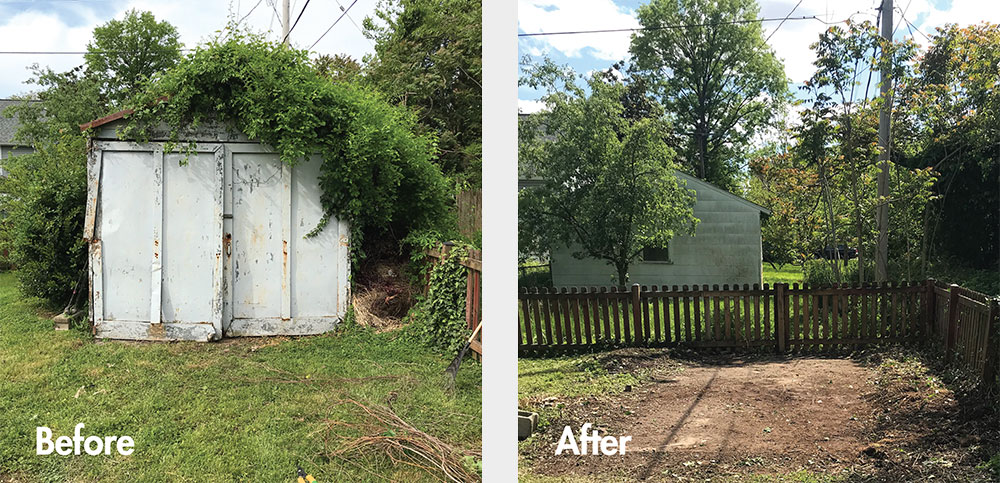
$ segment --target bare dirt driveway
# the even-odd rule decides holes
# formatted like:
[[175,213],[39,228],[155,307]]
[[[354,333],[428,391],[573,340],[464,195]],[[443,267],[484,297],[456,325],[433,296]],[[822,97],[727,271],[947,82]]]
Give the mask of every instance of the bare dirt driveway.
[[[922,481],[940,463],[956,478],[944,481],[976,481],[975,472],[949,471],[962,458],[952,453],[954,448],[932,441],[935,424],[960,425],[963,411],[953,393],[924,373],[884,375],[881,366],[849,358],[801,357],[790,358],[725,356],[678,359],[625,356],[625,361],[608,354],[600,358],[609,370],[634,370],[637,364],[647,369],[645,381],[619,394],[600,394],[563,399],[550,397],[537,403],[558,408],[545,430],[522,447],[522,454],[530,463],[530,473],[574,479],[649,480],[702,480],[723,481],[794,474],[862,481]],[[577,429],[587,421],[604,434],[633,436],[624,457],[554,455],[554,449],[565,424]]]

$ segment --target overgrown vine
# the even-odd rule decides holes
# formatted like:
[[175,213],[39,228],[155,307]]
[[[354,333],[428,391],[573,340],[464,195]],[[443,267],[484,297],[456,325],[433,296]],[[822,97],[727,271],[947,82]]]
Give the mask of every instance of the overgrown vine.
[[431,268],[427,295],[412,312],[415,319],[414,327],[419,337],[432,348],[445,352],[456,352],[464,343],[469,332],[465,322],[466,288],[467,281],[466,268],[462,262],[467,259],[469,253],[467,248],[456,246],[442,256],[441,260]]
[[148,89],[131,100],[134,112],[119,135],[123,138],[146,140],[164,123],[168,129],[166,150],[191,151],[193,144],[183,145],[184,133],[207,122],[217,122],[275,149],[283,162],[292,165],[310,156],[322,158],[319,182],[322,192],[320,201],[326,215],[312,234],[322,230],[332,216],[350,222],[352,227],[352,255],[355,262],[364,257],[363,240],[389,237],[398,240],[423,230],[449,232],[448,184],[433,160],[437,143],[430,135],[419,135],[414,114],[386,101],[378,92],[350,83],[335,83],[318,75],[305,52],[267,40],[259,35],[232,29],[201,46],[174,67],[150,82]]

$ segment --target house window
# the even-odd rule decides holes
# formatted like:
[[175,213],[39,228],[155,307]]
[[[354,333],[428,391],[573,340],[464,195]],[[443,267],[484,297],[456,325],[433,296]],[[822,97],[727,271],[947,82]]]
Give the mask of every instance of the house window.
[[669,246],[661,248],[648,247],[643,249],[642,254],[643,261],[648,262],[671,263],[669,252]]

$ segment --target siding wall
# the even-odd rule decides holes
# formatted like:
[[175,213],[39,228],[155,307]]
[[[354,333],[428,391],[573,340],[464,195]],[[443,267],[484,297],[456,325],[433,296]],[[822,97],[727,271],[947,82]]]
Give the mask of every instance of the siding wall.
[[[643,285],[746,284],[761,283],[762,269],[761,263],[762,257],[760,219],[761,210],[746,201],[687,176],[679,176],[687,181],[687,187],[696,190],[695,216],[700,220],[694,236],[679,236],[669,243],[671,263],[634,261],[629,268],[630,282]],[[580,260],[573,257],[570,247],[550,253],[553,284],[557,287],[586,286],[615,286],[616,271],[613,266],[603,261],[588,258]]]

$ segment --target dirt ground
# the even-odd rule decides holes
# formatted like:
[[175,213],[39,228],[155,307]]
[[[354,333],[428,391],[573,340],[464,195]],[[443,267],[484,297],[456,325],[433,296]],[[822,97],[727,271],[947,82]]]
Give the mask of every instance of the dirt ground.
[[[946,481],[994,481],[989,473],[974,466],[997,450],[996,420],[986,416],[985,409],[970,412],[968,405],[976,405],[974,396],[965,395],[966,402],[932,377],[906,366],[886,364],[849,358],[796,357],[792,358],[723,356],[676,359],[665,356],[653,358],[620,358],[605,356],[609,371],[634,369],[636,363],[651,371],[647,381],[622,394],[539,401],[540,405],[556,405],[561,409],[549,426],[522,447],[522,456],[534,474],[618,480],[742,480],[748,476],[801,474],[827,476],[846,481],[924,481],[929,478]],[[634,437],[624,457],[554,455],[555,446],[566,424],[578,431],[583,422],[591,422],[603,434]],[[934,441],[944,427],[955,428],[961,440]]]

